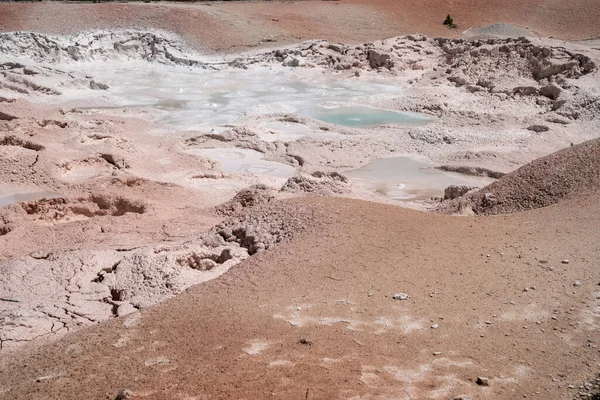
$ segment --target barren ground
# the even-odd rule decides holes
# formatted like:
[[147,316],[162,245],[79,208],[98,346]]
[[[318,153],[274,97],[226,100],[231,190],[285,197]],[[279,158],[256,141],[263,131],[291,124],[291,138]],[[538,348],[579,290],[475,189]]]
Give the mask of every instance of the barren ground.
[[[568,388],[593,376],[598,367],[598,247],[598,196],[582,198],[540,210],[493,218],[462,218],[433,215],[372,203],[328,198],[299,201],[317,211],[316,217],[305,221],[311,227],[291,243],[249,259],[215,281],[208,282],[151,309],[69,335],[54,344],[3,359],[1,375],[6,398],[112,398],[121,388],[129,388],[140,398],[376,398],[450,398],[464,393],[475,398],[571,398],[578,391]],[[474,380],[481,375],[490,379],[489,387],[478,386]],[[408,293],[408,300],[391,299],[398,292]],[[298,200],[285,205],[297,209]]]
[[[598,158],[600,153],[600,52],[595,41],[566,42],[599,37],[600,2],[589,0],[488,1],[484,8],[474,1],[347,1],[221,2],[194,4],[0,4],[0,274],[0,399],[116,398],[121,388],[130,390],[134,399],[292,398],[309,399],[369,399],[590,398],[597,387],[600,304],[600,203]],[[389,182],[373,190],[348,173],[388,156],[426,164],[420,188],[401,191],[405,195],[440,193],[423,183],[437,168],[464,173],[437,179],[500,180],[458,198],[398,201]],[[418,114],[430,121],[426,124],[387,123],[379,126],[345,126],[318,120],[295,109],[305,100]],[[225,155],[251,159],[252,168],[232,170]],[[450,30],[440,24],[447,13],[453,14],[459,29]]]

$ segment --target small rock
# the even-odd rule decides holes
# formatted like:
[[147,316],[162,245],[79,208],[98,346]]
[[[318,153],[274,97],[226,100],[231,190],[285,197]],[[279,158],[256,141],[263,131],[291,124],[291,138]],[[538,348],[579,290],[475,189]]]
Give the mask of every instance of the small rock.
[[489,193],[485,193],[482,199],[482,205],[485,207],[490,207],[496,204],[496,200],[495,196],[491,193],[487,192]]
[[430,327],[433,329],[438,329],[439,327],[439,325],[438,324],[434,324]]
[[408,294],[404,293],[397,293],[393,295],[393,299],[396,300],[407,300],[409,298]]
[[110,87],[109,86],[103,83],[94,81],[95,80],[91,80],[89,85],[92,90],[106,90]]
[[115,400],[128,400],[133,399],[133,393],[131,390],[127,389],[124,389],[120,391],[115,398]]
[[566,260],[562,260],[561,263],[564,264],[569,264],[569,260],[565,259]]
[[345,53],[345,50],[344,45],[341,44],[331,43],[328,46],[328,48],[336,52],[341,53]]
[[472,397],[467,395],[460,395],[452,398],[452,400],[472,400]]
[[466,85],[469,83],[468,77],[465,74],[461,72],[457,72],[456,74],[448,78],[449,81],[454,83],[459,87]]
[[549,131],[549,127],[544,125],[539,125],[535,124],[537,125],[532,125],[526,128],[529,130],[538,133],[546,132]]
[[437,351],[436,351],[432,353],[434,356],[438,356],[442,354],[441,352]]
[[560,95],[562,91],[561,88],[556,85],[552,84],[543,87],[539,89],[539,93],[543,96],[548,98],[552,100],[556,100]]
[[581,284],[582,283],[578,280],[575,280],[573,284],[573,286],[580,286]]
[[454,199],[462,196],[471,190],[475,189],[477,187],[472,186],[462,185],[452,185],[445,188],[444,193],[444,199],[446,200],[450,199]]
[[385,67],[389,68],[394,65],[389,54],[378,50],[370,49],[367,57],[369,61],[371,68],[376,68]]
[[300,60],[297,58],[291,56],[287,56],[284,60],[283,62],[283,66],[290,67],[296,67],[300,66]]
[[489,386],[489,379],[485,377],[478,377],[476,381],[476,385],[477,384],[481,386]]
[[117,313],[118,317],[130,314],[136,312],[137,310],[134,306],[129,303],[124,303],[120,305],[119,305],[117,309]]
[[266,249],[266,245],[264,243],[260,242],[259,242],[254,245],[254,252],[257,253],[264,251]]

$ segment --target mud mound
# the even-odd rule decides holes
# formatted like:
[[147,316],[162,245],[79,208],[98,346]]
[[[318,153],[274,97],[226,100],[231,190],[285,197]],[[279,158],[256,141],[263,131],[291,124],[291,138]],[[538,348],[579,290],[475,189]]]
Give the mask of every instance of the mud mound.
[[221,215],[232,215],[240,213],[242,210],[260,205],[265,204],[271,201],[275,198],[271,189],[264,185],[259,184],[246,189],[244,189],[239,192],[230,200],[216,208],[216,212]]
[[[448,67],[446,74],[450,75],[451,80],[463,85],[467,83],[475,85],[479,83],[482,88],[490,89],[494,76],[501,72],[506,76],[520,77],[538,82],[551,77],[576,78],[594,71],[596,66],[587,55],[568,51],[564,48],[538,45],[525,38],[514,39],[510,38],[468,39],[438,38],[431,39],[421,35],[408,35],[353,47],[325,41],[307,42],[300,45],[267,53],[264,57],[273,62],[279,62],[288,67],[310,67],[317,65],[338,70],[348,70],[354,68],[386,69],[399,71],[431,69],[436,66],[430,62],[439,57],[439,67]],[[463,73],[458,80],[455,76],[457,72]]]
[[319,195],[328,195],[348,193],[351,191],[349,182],[347,177],[336,172],[328,173],[318,171],[308,175],[299,175],[288,179],[281,189],[281,192],[296,193],[305,193]]
[[596,139],[564,149],[552,154],[533,161],[513,172],[505,175],[497,181],[463,198],[456,199],[441,206],[438,211],[447,212],[455,212],[469,205],[476,214],[503,214],[545,207],[566,199],[600,190],[600,139]]
[[228,220],[217,226],[214,230],[219,236],[227,242],[236,242],[242,247],[247,249],[250,255],[268,249],[276,244],[289,241],[295,235],[305,230],[310,224],[319,219],[314,216],[316,212],[313,207],[297,204],[291,205],[286,202],[270,202],[259,207],[251,208],[237,217]]
[[[536,45],[528,39],[500,39],[472,40],[437,38],[435,40],[444,53],[448,67],[446,71],[447,79],[459,86],[471,86],[471,91],[485,90],[496,93],[501,92],[510,95],[516,93],[524,95],[541,95],[556,101],[563,89],[569,87],[564,78],[575,79],[594,71],[597,67],[593,61],[585,55],[568,51],[564,48]],[[511,86],[506,86],[507,81]]]
[[32,59],[38,62],[62,62],[119,59],[138,59],[176,65],[198,66],[203,67],[208,64],[183,56],[183,45],[179,40],[166,33],[141,32],[133,30],[111,32],[84,32],[74,36],[58,37],[31,32],[13,32],[0,34],[0,53],[15,55]]

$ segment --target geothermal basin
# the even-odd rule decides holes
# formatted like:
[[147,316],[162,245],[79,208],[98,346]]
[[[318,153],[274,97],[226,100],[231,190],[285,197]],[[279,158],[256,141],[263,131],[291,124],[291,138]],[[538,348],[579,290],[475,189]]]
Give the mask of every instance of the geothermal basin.
[[[360,78],[324,74],[310,70],[285,68],[275,65],[247,68],[205,69],[196,67],[168,66],[140,61],[111,61],[106,63],[86,62],[81,65],[86,73],[109,86],[107,92],[110,105],[86,108],[106,112],[121,108],[138,108],[152,110],[140,116],[150,119],[163,128],[159,134],[167,134],[174,129],[188,131],[211,129],[216,133],[243,121],[244,125],[256,128],[259,138],[266,142],[280,141],[286,143],[308,138],[323,141],[340,141],[348,136],[336,131],[336,127],[364,130],[364,134],[371,135],[368,129],[380,126],[420,126],[434,121],[433,117],[424,114],[392,111],[367,105],[370,100],[403,95],[408,89],[401,83],[390,79]],[[375,160],[361,168],[345,172],[365,189],[398,200],[419,200],[442,194],[444,188],[450,184],[484,185],[492,180],[436,171],[425,161],[407,157]],[[251,174],[272,177],[278,186],[296,173],[295,168],[282,163],[264,160],[265,155],[254,150],[229,148],[203,148],[190,150],[191,154],[219,162],[223,171],[235,174]]]

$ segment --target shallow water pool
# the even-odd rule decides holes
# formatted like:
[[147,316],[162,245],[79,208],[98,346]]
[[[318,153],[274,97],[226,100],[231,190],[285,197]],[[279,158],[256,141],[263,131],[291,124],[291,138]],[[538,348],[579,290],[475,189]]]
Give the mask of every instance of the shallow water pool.
[[246,116],[276,113],[293,113],[301,111],[306,115],[328,122],[357,127],[393,123],[425,123],[425,117],[419,118],[417,114],[410,115],[367,107],[342,107],[335,109],[318,107],[322,104],[340,105],[359,101],[369,96],[390,95],[400,95],[406,90],[401,84],[389,79],[355,78],[299,68],[294,69],[275,66],[240,69],[208,70],[193,68],[164,66],[143,62],[114,62],[82,64],[82,69],[97,80],[108,84],[110,88],[104,93],[119,107],[152,107],[158,110],[154,121],[174,128],[191,129],[201,126],[233,123]]
[[318,106],[299,110],[299,113],[327,123],[351,127],[371,127],[389,124],[416,125],[423,125],[432,121],[432,118],[422,114],[399,112],[365,106],[326,107]]
[[443,171],[434,168],[429,164],[412,157],[395,157],[375,160],[357,169],[343,173],[352,178],[363,188],[398,200],[424,200],[434,196],[443,196],[445,188],[451,185],[485,186],[493,182],[493,178],[471,176],[462,174]]

